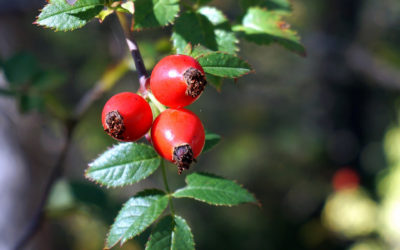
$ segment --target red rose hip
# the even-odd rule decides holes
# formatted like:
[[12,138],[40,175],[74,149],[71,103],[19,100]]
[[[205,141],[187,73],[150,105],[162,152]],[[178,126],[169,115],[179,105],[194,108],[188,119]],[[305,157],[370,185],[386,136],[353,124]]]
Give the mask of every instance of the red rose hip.
[[182,171],[189,168],[191,163],[199,156],[203,148],[205,141],[205,135],[204,128],[199,118],[191,111],[184,109],[167,109],[158,116],[154,122],[151,131],[151,137],[154,148],[162,157],[171,162],[175,163],[178,167],[178,172],[180,175]]
[[146,133],[151,127],[153,118],[151,109],[148,103],[140,96],[134,93],[124,92],[115,95],[108,100],[103,109],[102,114],[102,124],[105,132],[114,138],[121,141],[136,141],[146,134]]
[[165,57],[157,63],[152,72],[150,79],[150,88],[153,94],[160,103],[172,108],[178,108],[187,106],[197,100],[203,91],[206,84],[207,84],[204,71],[200,64],[192,57],[185,55],[171,55],[166,57]]

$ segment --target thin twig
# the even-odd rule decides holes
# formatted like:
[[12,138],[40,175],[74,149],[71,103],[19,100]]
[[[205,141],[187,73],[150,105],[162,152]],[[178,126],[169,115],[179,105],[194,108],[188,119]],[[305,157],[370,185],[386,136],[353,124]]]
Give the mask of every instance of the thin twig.
[[149,76],[146,70],[143,59],[140,52],[139,48],[135,40],[133,32],[130,28],[131,24],[127,21],[125,14],[117,12],[117,16],[124,33],[126,42],[135,64],[136,70],[138,72],[138,76],[140,85],[138,92],[145,98],[147,97],[149,84],[148,80]]
[[35,234],[41,223],[43,215],[43,210],[53,185],[56,181],[62,174],[62,167],[70,146],[73,132],[77,122],[71,122],[67,127],[66,141],[56,162],[54,166],[51,171],[50,175],[46,184],[38,207],[35,211],[33,217],[30,222],[24,230],[22,236],[18,240],[13,249],[16,250],[20,250]]
[[164,186],[168,195],[169,202],[171,214],[174,215],[175,215],[175,212],[171,195],[171,192],[169,187],[167,178],[166,173],[164,161],[163,159],[161,162],[162,175],[163,177]]
[[[101,80],[95,84],[93,88],[86,93],[76,107],[71,119],[67,125],[67,130],[66,141],[62,150],[52,170],[47,182],[38,207],[34,214],[32,219],[15,245],[14,250],[19,250],[33,237],[40,225],[43,213],[43,209],[45,205],[53,185],[61,175],[63,165],[71,143],[73,133],[77,123],[93,103],[96,100],[108,89],[109,89],[122,74],[118,74],[118,77],[113,77],[108,81],[104,81],[107,77],[103,76]],[[140,51],[134,38],[133,33],[130,29],[124,15],[120,13],[117,13],[118,18],[123,29],[128,47],[134,60],[139,79],[140,87],[138,91],[143,97],[147,97],[148,91],[148,75]],[[165,169],[163,167],[163,175],[166,181]],[[172,202],[170,204],[172,213],[173,211]]]
[[117,80],[121,78],[128,69],[128,65],[127,60],[123,59],[120,63],[106,71],[98,82],[90,89],[87,92],[78,103],[70,119],[66,121],[66,141],[55,164],[52,169],[47,181],[39,204],[34,213],[32,218],[15,245],[13,249],[18,250],[22,249],[25,244],[34,236],[41,223],[44,207],[54,183],[62,176],[62,168],[71,144],[73,133],[77,124],[86,112],[97,99],[101,97],[104,93],[114,85]]
[[346,56],[347,62],[350,68],[366,77],[374,83],[386,88],[396,90],[400,90],[400,70],[394,67],[388,63],[381,60],[373,55],[367,50],[360,47],[356,45],[352,45],[348,50]]

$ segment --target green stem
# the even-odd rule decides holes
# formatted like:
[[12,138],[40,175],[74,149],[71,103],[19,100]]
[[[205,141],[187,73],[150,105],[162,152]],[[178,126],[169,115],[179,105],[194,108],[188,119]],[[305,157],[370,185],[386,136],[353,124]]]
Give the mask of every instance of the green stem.
[[166,173],[164,162],[164,160],[161,161],[161,166],[163,179],[164,185],[167,192],[168,193],[169,205],[171,213],[174,217],[175,213],[175,212],[172,199],[171,192],[169,187],[167,178]]
[[167,108],[157,100],[151,92],[148,92],[147,96],[150,100],[157,108],[160,111],[158,112],[162,112]]

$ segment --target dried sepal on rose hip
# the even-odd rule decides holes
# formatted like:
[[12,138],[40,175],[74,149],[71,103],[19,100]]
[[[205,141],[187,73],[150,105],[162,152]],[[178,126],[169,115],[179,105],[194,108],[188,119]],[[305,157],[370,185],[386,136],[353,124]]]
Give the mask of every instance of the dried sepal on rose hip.
[[150,106],[142,97],[134,93],[128,92],[122,92],[111,97],[104,106],[102,113],[102,124],[105,132],[107,133],[112,137],[118,140],[127,142],[132,141],[136,141],[146,134],[151,127],[153,118]]
[[204,71],[200,64],[192,57],[185,55],[171,55],[163,58],[157,63],[152,72],[150,79],[150,89],[159,102],[166,106],[173,108],[179,108],[189,105],[198,99],[203,91],[207,83]]
[[190,111],[185,109],[167,109],[160,114],[155,120],[152,126],[151,133],[151,138],[153,146],[158,153],[160,155],[167,160],[176,164],[177,165],[179,175],[185,169],[189,169],[192,162],[195,161],[202,151],[205,141],[205,134],[203,125],[197,115]]

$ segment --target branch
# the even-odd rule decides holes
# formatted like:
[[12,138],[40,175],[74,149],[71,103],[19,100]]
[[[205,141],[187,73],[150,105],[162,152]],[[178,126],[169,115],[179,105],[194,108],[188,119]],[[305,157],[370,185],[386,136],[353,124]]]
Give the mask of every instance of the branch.
[[37,209],[34,213],[33,217],[28,225],[24,230],[22,236],[18,240],[13,249],[16,250],[22,249],[22,248],[35,234],[41,223],[41,220],[43,216],[43,209],[45,205],[53,185],[56,181],[61,175],[62,171],[62,167],[68,151],[71,142],[73,131],[77,123],[73,122],[68,125],[67,128],[66,141],[60,154],[54,166],[51,171],[50,175],[45,186],[44,191]]
[[[81,98],[75,109],[71,119],[67,123],[67,128],[66,141],[62,150],[52,170],[48,179],[41,199],[38,207],[34,214],[32,219],[17,242],[13,249],[18,250],[22,248],[34,235],[39,227],[43,216],[43,210],[53,185],[61,175],[63,165],[71,143],[73,133],[76,125],[93,103],[96,100],[102,96],[104,92],[112,87],[115,83],[129,68],[127,60],[123,60],[115,67],[105,72],[101,79]],[[122,14],[117,12],[118,19],[124,32],[125,38],[135,64],[139,79],[140,87],[138,91],[145,99],[148,95],[148,86],[149,88],[148,75],[141,54],[125,16]]]
[[355,45],[348,49],[346,56],[347,62],[350,68],[359,73],[360,73],[370,79],[375,83],[387,88],[391,89],[400,90],[400,70],[377,58],[372,55],[371,53],[364,49]]
[[147,98],[149,85],[148,78],[149,77],[145,67],[144,62],[142,57],[138,46],[134,38],[133,32],[130,27],[131,25],[127,20],[126,16],[122,13],[117,12],[117,16],[124,33],[126,42],[130,51],[135,64],[136,69],[138,73],[139,82],[140,84],[139,93],[145,98]]
[[66,121],[66,141],[55,164],[52,169],[47,181],[39,204],[34,213],[32,218],[13,248],[15,250],[22,249],[25,244],[34,236],[41,223],[43,216],[43,210],[51,190],[55,182],[61,177],[63,165],[69,149],[74,131],[76,126],[82,117],[95,101],[99,98],[117,82],[129,69],[129,64],[127,60],[123,58],[116,66],[106,70],[99,81],[90,89],[87,92],[81,99],[77,105],[71,118]]
[[128,58],[124,58],[126,59],[121,60],[118,64],[106,70],[102,76],[95,84],[92,88],[88,90],[77,105],[74,111],[73,118],[75,120],[79,120],[89,108],[93,102],[100,98],[105,92],[112,88],[115,84],[129,69],[129,65]]

